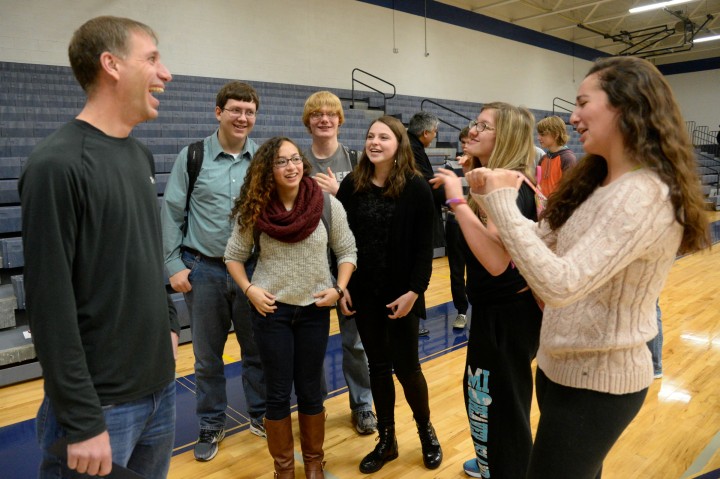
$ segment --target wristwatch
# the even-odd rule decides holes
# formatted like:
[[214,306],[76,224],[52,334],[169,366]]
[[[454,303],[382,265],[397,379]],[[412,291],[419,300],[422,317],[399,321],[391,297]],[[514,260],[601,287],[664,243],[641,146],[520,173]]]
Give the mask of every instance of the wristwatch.
[[339,295],[339,299],[342,299],[344,296],[344,290],[336,284],[334,284],[333,287],[337,292]]

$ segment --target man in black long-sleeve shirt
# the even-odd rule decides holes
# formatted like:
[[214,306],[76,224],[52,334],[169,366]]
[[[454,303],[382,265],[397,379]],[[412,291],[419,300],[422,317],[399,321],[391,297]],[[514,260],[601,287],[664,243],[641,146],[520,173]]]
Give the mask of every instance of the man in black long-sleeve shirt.
[[[40,143],[30,156],[19,183],[22,208],[27,310],[35,347],[45,381],[45,398],[38,414],[38,436],[44,451],[40,477],[68,477],[67,468],[91,475],[107,475],[115,464],[134,470],[145,477],[166,477],[174,440],[175,391],[174,380],[174,349],[177,345],[177,321],[171,325],[164,282],[160,225],[157,205],[153,157],[147,148],[129,135],[136,124],[157,117],[158,102],[150,92],[162,92],[171,75],[159,59],[156,36],[149,27],[133,20],[101,16],[85,23],[75,33],[69,47],[70,62],[78,81],[87,94],[87,102],[78,116]],[[57,455],[54,447],[58,439],[68,447]]]
[[[417,169],[421,172],[424,178],[428,181],[434,177],[434,170],[425,150],[432,142],[438,134],[439,119],[433,114],[426,111],[421,111],[413,115],[408,125],[408,134]],[[433,248],[440,248],[445,246],[445,239],[442,215],[442,206],[445,201],[445,194],[442,188],[438,189],[432,188],[434,205],[433,214]],[[427,336],[429,332],[428,328],[420,327],[419,336]]]

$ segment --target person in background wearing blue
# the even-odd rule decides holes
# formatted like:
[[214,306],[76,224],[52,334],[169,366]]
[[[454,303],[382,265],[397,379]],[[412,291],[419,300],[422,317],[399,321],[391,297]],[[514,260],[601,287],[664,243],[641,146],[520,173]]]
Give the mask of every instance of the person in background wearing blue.
[[[351,150],[338,141],[338,132],[345,119],[341,101],[336,95],[328,91],[318,91],[309,96],[305,103],[302,117],[303,123],[312,137],[312,144],[305,154],[312,167],[311,173],[324,191],[335,196],[343,179],[353,170],[353,163],[357,162],[357,151]],[[358,433],[363,435],[375,433],[377,427],[377,419],[372,410],[372,396],[366,355],[357,328],[355,318],[343,315],[339,307],[336,308],[342,344],[342,370],[348,388],[351,413],[351,423]],[[327,397],[327,385],[323,375],[323,389]],[[334,274],[334,265],[330,264]]]
[[159,102],[153,95],[162,92],[172,76],[159,57],[156,35],[150,27],[131,19],[105,16],[91,19],[75,31],[67,51],[74,75],[88,97],[81,113],[39,144],[31,154],[19,181],[23,225],[24,271],[27,311],[35,348],[43,373],[45,395],[36,420],[38,440],[43,453],[39,474],[41,479],[108,475],[123,466],[144,477],[163,478],[167,475],[174,442],[175,422],[175,361],[179,324],[171,325],[162,264],[162,247],[153,157],[149,149],[130,135],[136,124],[157,118]]
[[663,377],[662,355],[663,341],[662,318],[662,313],[659,304],[659,297],[656,303],[656,311],[658,334],[651,340],[647,343],[652,355],[653,369],[653,375],[655,379],[659,379]]
[[353,276],[341,303],[344,314],[356,314],[357,325],[368,357],[372,392],[378,418],[379,441],[375,449],[362,459],[359,468],[362,473],[373,473],[398,456],[394,414],[395,400],[394,372],[400,382],[416,423],[421,444],[424,466],[429,469],[437,469],[442,461],[442,450],[431,422],[427,384],[419,362],[418,349],[418,318],[426,316],[424,294],[428,286],[432,270],[432,238],[433,200],[429,184],[416,169],[406,130],[397,118],[384,116],[372,122],[366,135],[365,147],[357,167],[340,186],[337,197],[346,209],[350,226],[356,238],[359,268]]
[[[255,88],[243,82],[233,81],[224,85],[216,95],[215,115],[219,123],[218,130],[202,141],[202,163],[193,189],[189,192],[188,147],[182,149],[174,164],[165,190],[162,217],[165,264],[172,289],[183,293],[189,311],[195,366],[197,397],[196,413],[198,417],[200,431],[194,450],[196,461],[208,461],[214,458],[225,435],[227,401],[225,367],[222,356],[231,324],[240,345],[243,389],[250,419],[249,429],[252,434],[265,438],[263,422],[265,411],[265,384],[259,353],[253,337],[248,301],[243,292],[231,279],[223,259],[226,244],[232,232],[231,210],[258,145],[249,137],[255,123],[260,101]],[[189,210],[185,222],[185,208],[190,194]]]

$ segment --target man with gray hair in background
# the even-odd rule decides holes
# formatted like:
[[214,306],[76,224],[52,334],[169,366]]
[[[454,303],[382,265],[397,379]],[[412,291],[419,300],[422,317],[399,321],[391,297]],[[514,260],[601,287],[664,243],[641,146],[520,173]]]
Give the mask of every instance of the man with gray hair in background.
[[[438,132],[439,120],[437,116],[427,111],[420,111],[413,115],[408,125],[408,135],[415,160],[416,167],[427,181],[434,178],[434,170],[425,149],[430,146],[432,142],[436,137]],[[442,207],[445,202],[445,194],[443,188],[434,189],[431,184],[434,205],[433,234],[433,249],[445,247],[445,237],[442,216]],[[419,336],[427,336],[430,331],[420,326]]]

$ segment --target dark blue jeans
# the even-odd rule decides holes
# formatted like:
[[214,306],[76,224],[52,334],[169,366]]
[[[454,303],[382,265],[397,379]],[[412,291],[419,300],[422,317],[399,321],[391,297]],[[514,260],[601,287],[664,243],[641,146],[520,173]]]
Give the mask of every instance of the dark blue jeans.
[[193,289],[184,295],[190,316],[195,367],[197,398],[197,413],[201,429],[219,430],[225,427],[227,402],[225,368],[222,357],[231,323],[234,327],[241,351],[243,389],[250,418],[255,421],[261,421],[265,413],[265,384],[261,362],[252,332],[250,307],[246,297],[227,271],[222,260],[212,259],[186,251],[182,253],[183,262],[191,271],[188,277]]
[[659,298],[656,302],[656,311],[658,332],[657,336],[648,342],[647,344],[651,352],[653,364],[654,374],[662,374],[663,371],[662,364],[663,330],[662,329],[662,314],[659,305]]
[[[162,478],[167,476],[174,442],[175,422],[175,381],[171,381],[165,388],[138,400],[110,406],[103,407],[106,425],[110,438],[113,463],[126,467],[148,478]],[[43,451],[43,457],[38,476],[43,479],[54,479],[90,476],[80,475],[68,469],[65,461],[49,453],[48,449],[59,439],[66,436],[66,432],[57,421],[55,413],[46,395],[38,412],[36,423],[38,441]]]
[[306,306],[296,306],[278,302],[276,312],[262,316],[253,309],[253,328],[265,374],[266,388],[266,417],[270,420],[280,420],[290,415],[290,397],[294,383],[299,412],[308,415],[315,415],[323,412],[323,395],[321,389],[321,380],[329,333],[330,308],[319,308],[313,304]]

